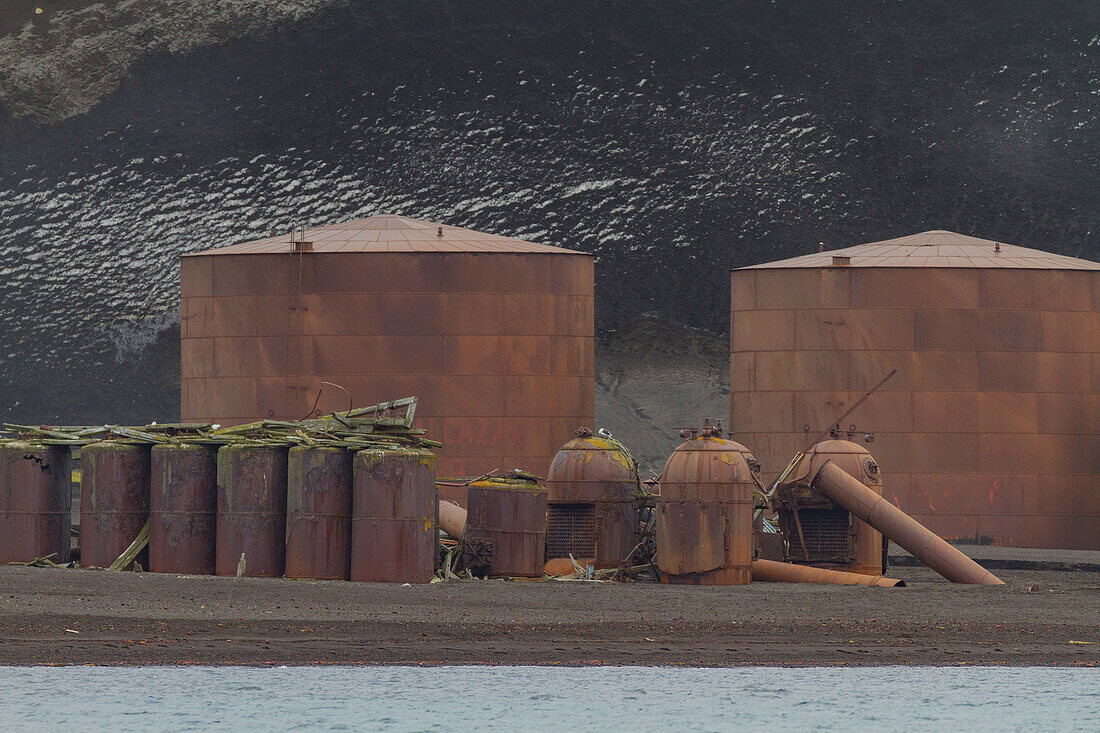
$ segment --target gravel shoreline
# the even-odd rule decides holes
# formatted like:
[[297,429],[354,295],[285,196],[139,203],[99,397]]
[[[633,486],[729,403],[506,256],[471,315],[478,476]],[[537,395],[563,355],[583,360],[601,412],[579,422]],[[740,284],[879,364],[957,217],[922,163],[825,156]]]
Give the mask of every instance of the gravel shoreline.
[[264,579],[242,579],[0,566],[0,665],[87,664],[159,665],[462,664],[772,666],[866,665],[1094,665],[1100,662],[1100,572],[1010,571],[1000,573],[1006,587],[953,586],[924,568],[900,567],[890,573],[910,584],[903,589],[754,583],[737,587],[693,587],[619,583],[468,581],[412,586]]

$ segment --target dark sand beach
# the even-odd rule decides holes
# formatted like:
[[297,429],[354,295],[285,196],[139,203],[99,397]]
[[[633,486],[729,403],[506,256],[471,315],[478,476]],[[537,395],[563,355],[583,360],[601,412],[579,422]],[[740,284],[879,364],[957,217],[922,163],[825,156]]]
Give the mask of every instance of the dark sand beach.
[[682,665],[701,666],[778,665],[1093,665],[1100,662],[1100,571],[1045,570],[1072,562],[1089,569],[1092,553],[985,549],[988,564],[1026,565],[1023,569],[996,570],[1005,587],[954,586],[923,567],[900,566],[890,572],[910,585],[900,589],[754,583],[736,587],[691,587],[633,583],[466,581],[414,586],[204,577],[0,566],[0,665],[85,664],[204,664],[227,665],[393,664]]

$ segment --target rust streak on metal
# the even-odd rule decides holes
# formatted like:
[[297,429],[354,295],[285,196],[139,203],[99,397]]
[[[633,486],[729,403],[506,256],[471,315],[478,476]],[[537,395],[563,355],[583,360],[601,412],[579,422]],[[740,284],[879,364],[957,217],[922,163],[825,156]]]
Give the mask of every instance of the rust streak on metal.
[[606,439],[593,436],[591,430],[583,426],[576,431],[577,437],[563,445],[555,457],[547,474],[548,530],[548,556],[555,557],[595,558],[596,568],[615,568],[623,566],[638,540],[638,516],[636,497],[639,485],[637,471],[628,456]]
[[81,451],[81,508],[80,541],[82,566],[109,567],[133,541],[149,518],[150,486],[150,446],[117,442],[98,442],[84,447]]
[[51,555],[54,562],[67,563],[70,556],[70,516],[71,492],[68,447],[40,445],[21,441],[0,444],[0,563],[27,562]]
[[434,478],[434,456],[429,452],[416,451],[364,450],[355,453],[353,467],[352,533],[350,577],[352,581],[429,583],[434,575],[438,557],[438,493]]
[[661,492],[657,506],[657,562],[663,583],[723,585],[743,584],[751,581],[753,505],[753,481],[747,456],[752,456],[745,446],[719,437],[705,425],[700,437],[690,439],[676,448],[668,460],[660,478]]
[[216,569],[215,551],[217,506],[217,446],[200,444],[154,445],[151,453],[149,569],[154,572],[194,574],[214,574]]
[[288,448],[272,446],[226,445],[219,450],[217,458],[218,510],[217,518],[216,567],[217,575],[236,575],[242,554],[245,560],[245,577],[278,577],[283,575],[285,566],[285,549]]
[[466,567],[491,576],[536,577],[541,576],[545,560],[547,525],[547,491],[534,480],[509,477],[505,478],[491,478],[471,483],[468,490],[468,514],[465,531],[467,547],[476,544],[490,551],[491,561],[478,567],[473,562],[465,562]]
[[288,461],[285,577],[348,580],[350,574],[352,454],[342,447],[299,446],[289,449]]

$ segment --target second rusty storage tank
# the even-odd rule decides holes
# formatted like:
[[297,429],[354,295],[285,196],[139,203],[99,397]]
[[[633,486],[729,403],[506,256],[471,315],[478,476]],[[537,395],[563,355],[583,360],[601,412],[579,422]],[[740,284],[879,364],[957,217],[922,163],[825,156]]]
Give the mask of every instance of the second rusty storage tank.
[[186,421],[234,424],[269,418],[299,419],[314,410],[324,413],[409,396],[418,396],[417,423],[441,442],[438,471],[441,476],[480,476],[498,468],[520,468],[540,474],[550,462],[561,435],[594,419],[594,376],[593,258],[585,253],[399,216],[381,215],[302,231],[296,243],[289,234],[188,255],[181,259],[181,415]]
[[69,449],[64,446],[52,446],[20,441],[0,443],[0,564],[12,562],[30,562],[38,558],[50,556],[55,563],[67,563],[70,557],[71,487]]
[[154,445],[151,453],[149,567],[152,572],[195,574],[214,574],[216,568],[215,557],[217,502],[217,446],[200,444]]
[[638,520],[637,497],[640,487],[636,464],[619,446],[604,438],[593,435],[590,429],[582,427],[575,431],[576,437],[561,447],[550,466],[546,480],[548,509],[547,554],[550,559],[572,556],[577,560],[593,561],[597,568],[615,568],[623,565],[638,542]]
[[826,461],[830,461],[881,496],[883,489],[883,480],[879,466],[866,448],[848,440],[832,439],[814,445],[791,473],[791,480],[778,487],[774,503],[777,508],[781,530],[787,541],[786,561],[830,569],[872,575],[883,575],[886,570],[885,544],[880,532],[854,516],[809,486],[807,479],[815,474]]
[[677,447],[669,458],[659,480],[661,491],[658,501],[656,530],[657,562],[663,583],[717,585],[736,585],[750,582],[753,556],[753,483],[751,469],[745,457],[750,454],[742,444],[720,438],[720,430],[704,429],[698,437],[694,437]]
[[468,511],[464,535],[464,566],[480,574],[495,576],[538,577],[542,575],[546,559],[547,491],[531,476],[490,477],[471,483],[468,488]]
[[351,521],[352,453],[340,447],[297,446],[290,449],[288,463],[285,576],[289,578],[348,579],[351,548]]
[[875,455],[890,470],[886,498],[939,535],[949,539],[1035,547],[1100,550],[1100,406],[1100,263],[942,231],[929,232],[735,270],[731,282],[731,424],[773,473],[783,468],[811,435],[825,428],[894,367],[899,372],[852,416],[859,425],[876,432]]
[[130,546],[148,520],[150,501],[150,445],[104,441],[85,446],[81,449],[80,542],[80,564],[85,567],[108,567]]
[[438,559],[438,493],[434,477],[434,455],[426,451],[370,449],[357,452],[353,460],[353,477],[350,580],[364,582],[429,583],[434,575]]
[[218,575],[236,575],[243,558],[244,567],[242,575],[250,577],[278,577],[283,575],[285,567],[285,550],[288,449],[284,447],[256,445],[225,445],[217,453],[217,511],[216,570]]

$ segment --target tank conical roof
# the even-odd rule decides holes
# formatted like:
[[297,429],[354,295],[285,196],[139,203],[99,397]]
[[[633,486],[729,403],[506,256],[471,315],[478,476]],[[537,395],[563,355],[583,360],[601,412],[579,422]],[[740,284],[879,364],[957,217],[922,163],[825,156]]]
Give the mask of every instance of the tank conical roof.
[[851,259],[845,266],[856,268],[865,267],[895,268],[900,267],[1044,269],[1055,270],[1100,270],[1100,263],[973,237],[943,230],[933,230],[893,239],[811,254],[739,269],[818,268],[835,266],[833,257],[846,256]]
[[195,253],[193,255],[290,253],[294,249],[293,239],[297,239],[312,243],[312,251],[328,253],[377,252],[467,252],[567,254],[583,255],[587,253],[406,217],[386,214],[308,229],[293,235],[286,233],[274,237],[241,243]]

